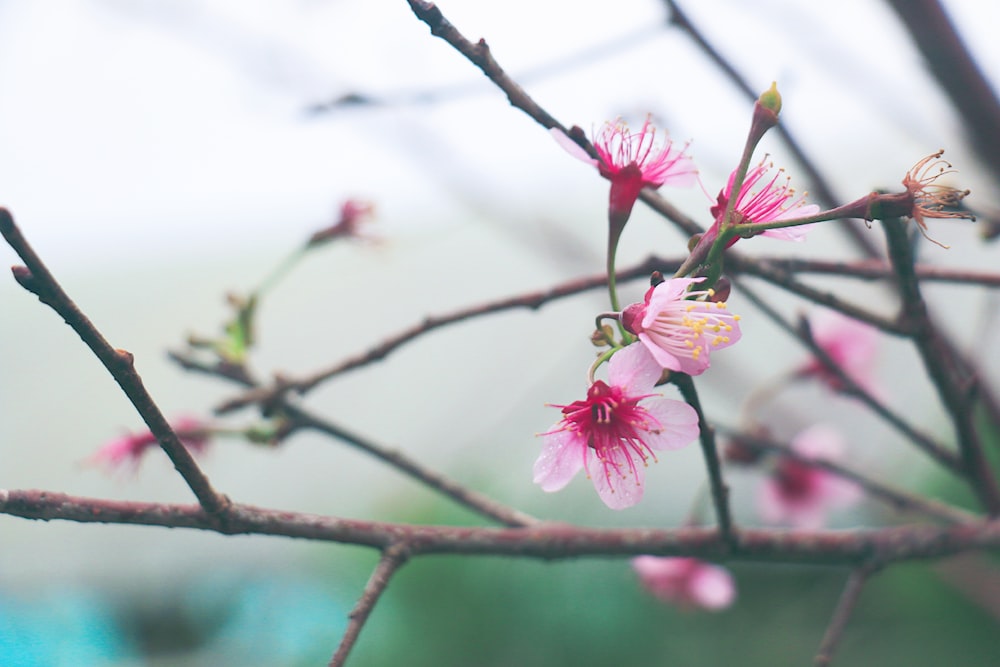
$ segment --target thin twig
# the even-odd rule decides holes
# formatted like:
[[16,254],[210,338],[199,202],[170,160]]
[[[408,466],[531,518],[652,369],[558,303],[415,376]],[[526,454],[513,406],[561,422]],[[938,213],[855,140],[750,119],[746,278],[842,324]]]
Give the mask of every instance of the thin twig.
[[815,667],[827,667],[832,659],[833,655],[856,605],[865,584],[873,572],[873,568],[862,566],[852,572],[843,591],[832,618],[824,636],[814,662]]
[[701,406],[697,391],[692,376],[682,373],[671,373],[671,381],[679,390],[683,398],[697,413],[699,425],[699,440],[707,469],[710,489],[720,534],[724,542],[735,552],[740,546],[733,525],[729,502],[729,490],[723,478],[717,448],[714,429],[709,425]]
[[901,319],[907,320],[913,329],[912,339],[955,428],[964,470],[980,501],[992,516],[1000,515],[1000,489],[984,453],[980,434],[974,423],[975,390],[978,381],[973,372],[955,354],[929,315],[913,268],[914,260],[903,220],[882,220],[893,267],[897,274],[902,306]]
[[955,524],[973,521],[980,517],[971,512],[879,482],[862,473],[836,462],[802,455],[786,444],[781,443],[739,430],[718,426],[718,430],[745,446],[762,451],[771,452],[809,466],[831,473],[854,483],[865,490],[869,495],[890,505],[898,510],[907,510],[920,513]]
[[355,606],[350,613],[348,626],[336,651],[329,663],[329,667],[342,667],[346,662],[347,658],[376,603],[386,589],[391,578],[408,560],[407,544],[401,542],[390,546],[383,551],[380,559]]
[[230,502],[226,496],[215,491],[208,479],[200,469],[191,454],[183,445],[145,387],[141,377],[135,369],[133,355],[126,350],[113,348],[96,327],[66,293],[27,241],[7,210],[0,207],[0,233],[24,262],[26,266],[14,266],[12,270],[15,280],[24,288],[38,297],[40,301],[53,309],[77,334],[109,372],[133,405],[175,467],[206,511],[222,519]]
[[[739,268],[744,274],[755,275],[760,267],[791,273],[811,273],[866,280],[894,280],[896,276],[889,262],[881,260],[865,260],[857,261],[825,260],[776,257],[757,257],[750,261],[744,260]],[[1000,273],[958,269],[928,265],[919,265],[914,267],[915,275],[922,281],[948,282],[979,285],[993,287],[1000,286]]]
[[[537,519],[527,514],[499,503],[476,491],[467,488],[442,474],[427,468],[398,451],[389,449],[320,418],[302,408],[293,405],[281,396],[261,405],[265,411],[284,415],[290,422],[288,428],[289,433],[299,428],[310,428],[334,437],[388,464],[395,469],[450,498],[471,511],[509,526],[522,526],[538,523]],[[169,357],[184,369],[230,380],[246,386],[257,387],[256,381],[244,370],[235,374],[230,367],[204,364],[185,355],[172,352]]]
[[712,560],[837,565],[871,563],[875,565],[939,558],[965,552],[1000,548],[1000,518],[957,525],[908,525],[872,529],[807,531],[803,530],[742,528],[738,533],[739,549],[734,553],[717,528],[652,529],[648,528],[599,529],[552,522],[517,528],[431,526],[359,520],[275,510],[234,503],[224,525],[198,506],[93,499],[40,490],[0,490],[0,514],[43,520],[65,520],[83,523],[124,524],[196,529],[223,534],[268,535],[356,545],[383,549],[404,540],[412,556],[427,554],[457,554],[507,556],[548,560],[587,557],[620,557],[641,555],[688,556]]

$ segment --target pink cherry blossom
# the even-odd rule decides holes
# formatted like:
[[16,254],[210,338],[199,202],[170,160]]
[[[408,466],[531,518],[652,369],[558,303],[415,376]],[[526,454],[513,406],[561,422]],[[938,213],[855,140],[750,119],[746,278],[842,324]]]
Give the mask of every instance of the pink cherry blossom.
[[648,591],[661,600],[687,608],[699,608],[715,611],[729,607],[736,598],[736,588],[732,576],[725,568],[707,563],[694,558],[640,556],[632,559],[632,565],[642,584]]
[[[759,511],[765,522],[775,524],[787,524],[800,528],[815,529],[823,526],[829,511],[850,506],[861,498],[860,489],[852,482],[821,469],[783,456],[772,474],[762,482],[758,498]],[[834,462],[843,455],[843,442],[838,432],[826,425],[815,425],[797,435],[790,446],[796,453],[812,460],[823,460]]]
[[337,238],[351,238],[365,240],[374,240],[373,236],[365,234],[362,230],[362,225],[373,217],[375,209],[374,204],[364,200],[349,198],[343,202],[339,210],[337,221],[332,225],[316,232],[312,235],[308,243],[309,246],[315,246]]
[[600,497],[609,508],[622,509],[636,504],[642,498],[645,467],[649,459],[657,460],[653,451],[676,449],[687,445],[699,435],[697,413],[688,405],[680,401],[663,398],[652,391],[662,372],[643,345],[633,344],[617,352],[608,363],[608,383],[598,379],[588,388],[587,399],[560,406],[564,418],[543,434],[543,449],[534,466],[534,479],[547,493],[561,490],[582,468],[592,481]]
[[[145,452],[158,446],[158,440],[149,430],[141,432],[127,434],[106,443],[87,459],[89,463],[99,464],[111,469],[127,466],[133,470],[137,469]],[[209,432],[200,420],[189,417],[180,417],[171,426],[183,445],[194,453],[202,453],[209,442]]]
[[[878,395],[879,391],[874,378],[874,362],[878,351],[879,333],[873,326],[831,310],[824,310],[810,318],[810,330],[815,343],[856,383],[867,392]],[[819,380],[836,392],[844,389],[841,379],[818,359],[812,358],[799,369],[797,374],[801,377],[812,377]]]
[[739,316],[728,313],[725,302],[695,300],[690,297],[711,297],[711,290],[689,291],[690,286],[703,280],[699,278],[673,278],[650,288],[646,293],[644,302],[632,304],[624,309],[621,320],[624,327],[639,338],[662,368],[694,375],[701,374],[710,366],[710,352],[735,344],[740,339]]
[[[784,183],[779,182],[784,170],[780,169],[768,182],[767,177],[773,165],[765,158],[760,164],[748,170],[735,203],[733,224],[764,223],[814,215],[820,211],[819,205],[806,205],[804,195],[793,201],[795,192],[789,185],[790,178],[786,177]],[[718,196],[716,204],[711,207],[710,212],[716,219],[708,234],[717,233],[732,193],[736,170],[729,177],[726,187]],[[802,225],[762,231],[760,235],[792,241],[803,241],[811,225]],[[726,247],[733,245],[740,237],[733,237]],[[765,185],[754,192],[754,188],[763,181],[767,181]]]
[[605,123],[593,139],[594,147],[600,157],[599,161],[593,158],[561,131],[555,128],[551,131],[556,141],[574,157],[598,167],[600,174],[611,182],[610,209],[613,214],[628,216],[643,187],[658,188],[665,184],[680,186],[692,185],[697,182],[697,171],[692,160],[685,153],[686,148],[675,149],[669,137],[660,142],[656,141],[656,129],[647,118],[639,132],[633,133],[620,118],[614,123]]

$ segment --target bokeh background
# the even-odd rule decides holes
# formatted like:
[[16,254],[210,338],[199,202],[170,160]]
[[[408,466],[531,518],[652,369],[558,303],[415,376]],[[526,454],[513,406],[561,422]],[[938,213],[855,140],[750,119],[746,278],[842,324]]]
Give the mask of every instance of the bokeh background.
[[[253,369],[303,373],[360,351],[424,317],[601,271],[607,184],[566,154],[454,50],[431,36],[403,1],[187,2],[62,0],[0,3],[0,198],[65,287],[114,345],[128,349],[167,415],[204,415],[235,391],[225,383],[185,374],[165,358],[192,333],[215,335],[228,314],[224,294],[249,291],[312,232],[331,223],[345,197],[362,197],[376,204],[378,244],[334,244],[309,256],[263,303]],[[328,661],[376,555],[349,547],[148,528],[42,523],[0,516],[0,665],[308,665]],[[351,665],[802,665],[815,651],[847,572],[834,568],[734,565],[740,600],[725,613],[699,614],[665,607],[640,590],[625,561],[549,563],[437,557],[412,563],[399,574],[362,635]],[[330,419],[538,516],[597,525],[675,525],[683,520],[700,485],[701,463],[696,447],[672,454],[653,469],[643,505],[620,514],[604,508],[583,478],[551,497],[530,483],[540,433],[556,419],[546,402],[563,403],[580,395],[591,354],[589,327],[606,302],[599,290],[542,309],[481,318],[421,338],[380,363],[329,382],[304,401]],[[997,210],[997,188],[968,145],[961,124],[886,3],[701,0],[683,8],[757,90],[777,81],[785,100],[782,117],[846,202],[877,187],[894,187],[916,160],[944,146],[979,211]],[[468,38],[486,37],[500,63],[560,121],[589,129],[617,116],[641,122],[647,112],[691,148],[709,192],[717,192],[741,151],[751,106],[667,19],[660,1],[449,1],[439,7]],[[0,280],[0,487],[48,489],[105,498],[190,502],[191,495],[160,452],[152,451],[136,474],[111,474],[85,461],[102,443],[141,424],[115,385],[69,329],[10,279]],[[997,574],[986,556],[891,569],[870,583],[840,651],[843,664],[999,665]],[[275,508],[417,522],[480,523],[479,519],[336,442],[301,433],[276,450],[220,439],[202,460],[214,484],[236,500]],[[777,402],[765,416],[782,438],[819,419],[838,423],[850,439],[853,461],[906,487],[963,500],[891,431],[847,401],[804,390]],[[739,348],[719,357],[700,387],[710,414],[732,421],[749,389],[806,359],[775,327],[757,317]],[[960,344],[976,351],[985,378],[997,381],[993,293],[983,289],[934,286],[927,291]],[[886,340],[876,369],[892,404],[944,439],[951,433],[911,350]],[[999,6],[971,0],[944,3],[990,81],[1000,81]],[[952,250],[921,250],[933,264],[997,269],[997,250],[970,225],[944,223],[932,232]],[[650,254],[680,255],[687,239],[639,205],[622,243],[620,267]],[[834,230],[820,228],[803,247],[762,240],[748,252],[848,258],[852,250]],[[754,477],[737,471],[732,476],[737,519],[753,523]],[[833,519],[842,528],[898,519],[872,503]],[[877,287],[827,280],[832,289],[878,307],[891,301]],[[662,194],[707,224],[706,194],[695,189]],[[786,147],[769,137],[763,147],[806,190]],[[809,307],[785,298],[777,304],[789,316]],[[736,295],[731,307],[749,320],[752,308]],[[250,411],[231,417],[234,427],[256,423]],[[640,297],[642,283],[625,285],[625,300]],[[2,264],[18,261],[4,246]]]

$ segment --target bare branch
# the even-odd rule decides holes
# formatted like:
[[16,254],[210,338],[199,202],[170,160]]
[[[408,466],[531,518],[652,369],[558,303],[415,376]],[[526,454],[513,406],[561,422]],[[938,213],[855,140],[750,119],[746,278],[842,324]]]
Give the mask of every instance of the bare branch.
[[366,585],[363,592],[349,616],[349,623],[341,642],[329,663],[329,667],[342,667],[346,662],[348,656],[375,605],[386,589],[391,578],[405,563],[408,558],[407,548],[404,543],[399,543],[390,546],[383,551],[382,556]]
[[68,296],[24,237],[7,210],[0,207],[0,233],[26,264],[12,268],[13,275],[20,285],[38,297],[40,301],[53,309],[79,336],[111,374],[128,398],[205,510],[223,520],[230,501],[227,497],[214,490],[206,476],[202,472],[189,451],[185,448],[148,392],[133,363],[133,355],[126,350],[113,348],[96,327]]
[[830,664],[835,649],[841,638],[866,582],[873,571],[870,567],[862,566],[852,572],[850,576],[825,634],[814,662],[815,667],[825,667]]
[[563,559],[585,557],[620,557],[641,555],[688,556],[707,559],[812,564],[871,564],[880,566],[901,561],[930,559],[984,549],[1000,549],[1000,519],[969,522],[954,526],[911,525],[847,531],[823,531],[742,529],[736,533],[739,548],[734,553],[716,528],[650,529],[646,528],[598,529],[544,522],[530,527],[502,528],[427,526],[357,520],[260,508],[232,503],[227,523],[221,524],[199,506],[101,500],[39,490],[0,491],[0,513],[31,519],[189,528],[225,534],[251,534],[291,537],[384,549],[402,542],[408,545],[410,556],[429,554],[497,555],[539,559]]

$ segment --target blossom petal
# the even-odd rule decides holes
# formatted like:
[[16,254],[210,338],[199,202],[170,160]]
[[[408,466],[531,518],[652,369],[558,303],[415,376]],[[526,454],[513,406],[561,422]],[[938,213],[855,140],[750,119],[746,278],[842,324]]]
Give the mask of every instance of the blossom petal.
[[611,382],[624,388],[629,394],[643,394],[652,390],[662,375],[662,369],[645,345],[639,344],[632,344],[620,350],[610,360],[608,370],[608,377]]
[[649,400],[644,406],[650,415],[660,423],[660,428],[655,431],[649,431],[644,441],[649,448],[655,450],[667,450],[678,449],[688,445],[696,439],[700,432],[697,413],[690,405],[681,401],[663,398]]
[[600,162],[595,158],[593,158],[564,132],[557,128],[552,128],[548,131],[557,143],[573,157],[589,164],[596,167]]
[[584,457],[586,453],[586,443],[582,442],[579,435],[567,430],[558,430],[545,435],[543,449],[539,457],[534,464],[534,482],[540,485],[545,492],[553,492],[563,489],[584,465]]
[[710,610],[718,610],[728,607],[734,602],[736,595],[736,589],[734,581],[729,571],[722,567],[705,563],[701,563],[693,575],[690,585],[690,593],[693,603]]
[[621,447],[608,451],[608,456],[611,462],[618,466],[618,472],[611,465],[605,466],[594,456],[588,458],[588,470],[598,495],[609,508],[619,510],[633,506],[641,500],[644,490],[644,465],[638,463],[632,469],[631,462]]

